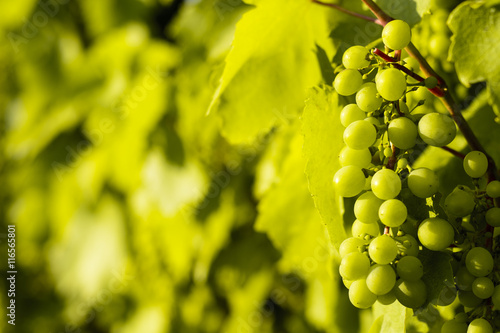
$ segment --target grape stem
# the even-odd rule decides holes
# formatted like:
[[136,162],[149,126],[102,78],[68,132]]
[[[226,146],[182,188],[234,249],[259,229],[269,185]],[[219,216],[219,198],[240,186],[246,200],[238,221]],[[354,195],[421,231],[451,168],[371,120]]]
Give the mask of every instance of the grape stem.
[[[488,170],[487,172],[489,181],[500,179],[494,160],[487,153],[484,148],[475,135],[463,116],[459,104],[455,102],[447,87],[446,83],[442,77],[438,75],[414,45],[410,42],[405,49],[408,54],[419,62],[421,71],[427,76],[434,76],[438,81],[438,86],[429,90],[438,88],[443,91],[443,95],[438,96],[459,128],[471,149],[483,152],[487,156],[488,162]],[[376,17],[376,19],[346,9],[338,5],[325,3],[318,0],[311,0],[312,2],[333,8],[350,15],[384,26],[394,19],[386,13],[372,0],[361,0],[372,12]],[[410,75],[401,64],[392,64],[406,73]],[[391,57],[391,60],[397,60],[397,59]]]
[[462,153],[455,150],[451,148],[446,146],[442,146],[441,148],[446,151],[450,152],[453,155],[463,160],[465,158],[465,154]]

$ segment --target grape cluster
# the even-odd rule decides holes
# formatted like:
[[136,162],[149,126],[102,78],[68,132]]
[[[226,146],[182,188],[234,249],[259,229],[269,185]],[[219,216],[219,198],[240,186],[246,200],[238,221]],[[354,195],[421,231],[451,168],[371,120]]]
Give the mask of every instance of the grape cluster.
[[[416,87],[433,88],[439,83],[432,77],[420,82],[414,80],[401,66],[414,70],[416,66],[411,60],[400,60],[401,51],[411,40],[410,26],[402,20],[393,20],[385,26],[382,33],[382,39],[390,58],[398,61],[391,62],[362,46],[354,46],[346,50],[342,59],[343,70],[338,73],[333,84],[337,94],[345,96],[354,95],[355,103],[345,105],[340,113],[340,122],[345,127],[343,138],[345,145],[339,155],[341,167],[333,176],[333,183],[336,193],[347,198],[354,198],[354,221],[351,228],[352,236],[341,243],[339,252],[342,259],[339,270],[345,286],[349,289],[349,300],[357,308],[369,308],[377,301],[386,305],[398,301],[407,308],[419,309],[428,303],[428,285],[424,282],[426,271],[421,255],[425,251],[443,251],[450,254],[455,276],[454,297],[441,305],[450,305],[457,296],[462,308],[454,319],[443,324],[442,332],[493,332],[495,311],[491,304],[500,310],[500,285],[495,273],[495,259],[491,253],[492,229],[500,226],[500,208],[495,206],[495,198],[500,198],[500,181],[493,180],[486,185],[479,181],[488,171],[488,159],[481,151],[472,151],[465,156],[462,166],[476,186],[473,190],[461,184],[441,201],[442,209],[432,209],[422,212],[416,202],[439,204],[440,180],[435,171],[424,167],[414,168],[410,165],[417,152],[415,145],[442,147],[453,141],[456,135],[456,127],[450,116],[438,112],[418,113],[418,105],[411,110],[407,106],[407,97]],[[484,225],[477,221],[485,221]]]

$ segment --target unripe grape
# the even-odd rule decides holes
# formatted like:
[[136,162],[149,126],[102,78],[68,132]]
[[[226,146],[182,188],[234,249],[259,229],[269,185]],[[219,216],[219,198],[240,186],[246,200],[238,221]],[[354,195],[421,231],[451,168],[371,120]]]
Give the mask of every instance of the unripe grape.
[[379,218],[384,225],[391,227],[399,227],[406,220],[407,216],[407,209],[405,204],[401,201],[397,199],[389,199],[382,204],[379,209]]
[[424,82],[426,88],[431,89],[437,86],[438,82],[437,78],[433,76],[430,76],[426,78]]
[[415,144],[418,133],[417,126],[413,121],[406,117],[400,117],[394,119],[389,123],[388,130],[389,139],[396,147],[404,150],[412,148]]
[[469,176],[473,178],[477,178],[481,177],[486,173],[488,166],[488,162],[487,158],[485,154],[479,151],[470,151],[465,157],[463,161],[463,166],[465,171]]
[[397,268],[397,272],[400,278],[407,281],[416,281],[420,279],[423,275],[423,266],[421,261],[417,257],[411,256],[405,256],[398,261]]
[[430,197],[435,194],[438,190],[439,184],[439,179],[435,172],[427,168],[420,168],[412,170],[408,177],[408,186],[411,192],[416,196],[421,198],[425,198]]
[[339,272],[342,277],[349,280],[355,280],[363,278],[367,278],[366,277],[370,268],[370,261],[366,255],[362,253],[358,252],[353,252],[348,254],[343,258],[339,267]]
[[345,51],[342,58],[342,62],[345,68],[356,69],[368,66],[370,63],[370,61],[366,59],[369,53],[368,49],[366,47],[357,45],[351,47]]
[[343,139],[347,146],[353,149],[365,149],[371,146],[375,142],[377,134],[376,128],[370,123],[363,120],[359,120],[352,123],[344,130]]
[[367,286],[365,279],[360,279],[353,282],[350,287],[349,292],[349,298],[352,304],[357,308],[366,309],[370,307],[376,302],[377,296],[370,291]]
[[389,265],[382,265],[376,264],[370,268],[368,275],[366,279],[367,286],[370,291],[376,295],[382,295],[386,294],[391,291],[394,286],[396,282],[396,275],[393,268]]
[[377,96],[377,91],[375,83],[371,82],[363,84],[356,94],[356,103],[363,111],[368,112],[372,112],[378,109],[381,106],[383,99]]
[[384,44],[389,48],[395,50],[399,50],[404,48],[410,43],[411,35],[411,30],[409,24],[401,20],[394,20],[387,23],[383,29],[382,34],[382,39]]
[[385,200],[393,199],[400,193],[401,189],[401,181],[397,173],[392,170],[388,169],[383,169],[376,172],[372,179],[371,183],[371,187],[374,194],[379,198]]
[[455,275],[455,282],[457,286],[460,290],[467,291],[472,291],[472,284],[476,278],[475,276],[471,274],[465,266],[461,266],[458,270]]
[[354,166],[345,166],[336,172],[334,176],[333,181],[335,188],[337,194],[344,197],[353,197],[359,194],[363,189],[365,185],[365,176],[361,168]]
[[334,87],[338,94],[345,96],[351,95],[355,93],[359,90],[363,83],[362,74],[361,76],[360,72],[354,69],[346,69],[337,74],[334,81]]
[[465,262],[468,270],[471,274],[477,277],[485,276],[491,273],[493,269],[494,263],[493,258],[491,254],[487,249],[480,247],[475,247],[470,250],[467,254]]
[[457,187],[446,198],[444,207],[448,213],[458,217],[464,217],[472,213],[474,209],[475,205],[474,197],[470,193],[463,190]]
[[377,298],[377,301],[382,304],[384,305],[388,305],[392,304],[396,301],[396,297],[394,292],[392,289],[391,291],[383,295],[379,295]]
[[362,247],[367,243],[363,240],[355,237],[351,237],[346,239],[341,243],[341,244],[339,248],[339,253],[342,258],[346,256],[348,254],[354,252],[360,252],[361,247]]
[[467,333],[493,333],[493,329],[490,323],[486,320],[482,318],[477,318],[472,321],[469,325]]
[[498,207],[491,207],[486,213],[486,214],[485,218],[487,223],[491,226],[496,227],[500,227],[500,208]]
[[472,288],[473,294],[482,299],[486,299],[492,296],[494,292],[494,285],[491,279],[490,279],[486,277],[478,277],[473,281],[472,286]]
[[475,308],[481,304],[483,300],[474,295],[475,294],[471,291],[463,291],[459,290],[458,295],[459,302],[465,307],[470,308]]
[[340,114],[340,118],[341,124],[345,127],[346,127],[353,122],[359,120],[364,120],[366,116],[366,113],[359,108],[356,104],[347,104],[342,110]]
[[353,237],[357,237],[361,238],[365,235],[369,235],[373,237],[379,236],[380,232],[378,224],[379,223],[364,223],[359,220],[355,220],[352,225],[351,229]]
[[494,180],[487,184],[486,191],[487,195],[491,197],[492,198],[496,198],[500,197],[500,181]]
[[350,280],[343,278],[342,277],[342,281],[344,285],[347,289],[350,289],[351,286],[354,281],[355,280]]
[[467,333],[467,329],[468,327],[466,323],[464,322],[460,322],[455,320],[451,320],[444,323],[441,329],[441,333]]
[[368,167],[372,160],[372,156],[368,148],[359,150],[350,148],[346,145],[341,151],[339,155],[339,159],[341,166],[345,166],[352,165],[357,166],[361,168],[365,168]]
[[376,223],[378,219],[378,212],[381,205],[383,201],[375,196],[372,191],[367,191],[357,198],[354,207],[354,213],[357,219],[364,223]]
[[375,81],[377,90],[384,99],[391,101],[395,101],[401,98],[406,90],[406,80],[404,74],[399,70],[395,68],[390,68],[383,71],[378,75],[376,77]]
[[440,147],[444,146],[452,142],[456,135],[456,128],[454,123],[450,116],[442,114],[436,113],[428,113],[423,116],[420,120],[418,124],[418,132],[423,141],[429,145],[433,146]]
[[437,58],[441,58],[444,55],[448,54],[448,50],[450,46],[451,43],[449,38],[445,35],[441,34],[436,34],[431,37],[429,43],[429,51],[432,56]]
[[418,308],[422,306],[425,302],[427,297],[427,291],[425,283],[421,280],[413,281],[406,281],[400,278],[396,283],[394,291],[399,302],[406,307],[411,308]]
[[419,245],[416,239],[412,236],[408,234],[406,234],[406,235],[398,237],[396,237],[398,249],[401,254],[407,256],[411,256],[415,257],[418,255],[419,251]]
[[445,249],[453,243],[454,239],[454,230],[452,226],[446,220],[436,217],[425,219],[421,224],[418,229],[418,237],[423,246],[433,251],[440,251]]
[[388,264],[394,260],[397,256],[398,250],[396,243],[390,236],[386,235],[381,235],[372,240],[369,246],[368,251],[369,255],[372,260],[378,264],[384,265]]

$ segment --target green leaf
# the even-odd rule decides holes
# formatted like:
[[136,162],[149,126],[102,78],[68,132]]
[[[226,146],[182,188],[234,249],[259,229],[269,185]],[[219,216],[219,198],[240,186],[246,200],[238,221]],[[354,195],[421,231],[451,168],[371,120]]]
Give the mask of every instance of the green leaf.
[[376,318],[369,332],[370,333],[396,333],[405,332],[405,327],[406,317],[407,313],[406,308],[397,301],[389,305],[383,305],[378,302],[375,303],[372,309],[373,313],[373,317]]
[[287,1],[283,0],[270,0],[257,3],[257,8],[244,14],[237,26],[232,48],[226,58],[226,65],[219,84],[209,108],[209,112],[217,111],[222,120],[222,133],[232,143],[250,143],[260,134],[266,133],[269,129],[287,119],[296,117],[305,97],[307,89],[320,81],[321,73],[315,53],[317,41],[325,49],[329,44],[325,16],[327,12],[325,8],[304,0]]
[[332,241],[337,248],[346,237],[341,210],[342,198],[335,193],[332,182],[333,175],[340,167],[338,155],[343,146],[342,136],[343,128],[339,120],[339,113],[341,109],[338,99],[338,95],[328,88],[317,88],[311,91],[311,97],[307,100],[302,119],[302,129],[304,136],[304,144],[303,151],[307,160],[306,171],[309,183],[309,189],[314,199],[315,204],[329,232]]
[[451,264],[452,257],[447,253],[424,250],[419,252],[419,257],[422,262],[424,269],[424,274],[422,280],[426,283],[427,289],[427,297],[428,303],[437,305],[448,304],[455,288],[454,283],[454,276]]
[[431,1],[429,0],[378,0],[377,3],[381,8],[391,16],[395,18],[405,20],[409,25],[414,25],[420,21],[425,12],[430,9]]
[[457,7],[450,16],[448,23],[453,34],[449,57],[451,61],[454,61],[457,73],[460,80],[464,85],[468,86],[473,83],[486,81],[489,95],[489,103],[493,106],[496,113],[500,116],[500,86],[498,79],[500,75],[500,63],[497,58],[500,53],[500,45],[497,40],[500,40],[500,10],[496,1],[485,2],[467,1]]

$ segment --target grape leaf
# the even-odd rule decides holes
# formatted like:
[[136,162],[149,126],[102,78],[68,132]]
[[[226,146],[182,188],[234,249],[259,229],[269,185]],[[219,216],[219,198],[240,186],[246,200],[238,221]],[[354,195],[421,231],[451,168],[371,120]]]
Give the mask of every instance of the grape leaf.
[[451,264],[451,256],[444,252],[437,252],[424,250],[419,252],[419,257],[422,262],[424,269],[424,274],[422,280],[426,283],[427,289],[427,302],[433,304],[437,305],[450,304],[450,297],[454,298],[453,294],[454,286],[454,276]]
[[429,10],[431,2],[430,0],[407,0],[403,1],[399,0],[377,0],[377,4],[392,17],[406,21],[408,24],[413,25],[420,22],[421,18],[425,12]]
[[306,171],[309,183],[309,189],[314,199],[315,204],[330,234],[331,239],[336,247],[346,238],[341,211],[341,198],[335,194],[332,182],[333,175],[340,167],[338,155],[343,145],[342,137],[343,133],[343,128],[339,120],[340,107],[337,94],[328,88],[317,88],[311,91],[311,97],[307,100],[302,118],[304,139],[303,151],[307,160]]
[[405,332],[405,325],[406,317],[407,313],[406,308],[397,301],[389,305],[383,305],[377,301],[372,308],[374,318],[376,318],[371,328],[370,329],[369,333],[394,333]]
[[497,57],[500,53],[500,45],[498,41],[500,38],[500,9],[497,2],[493,1],[486,2],[466,1],[457,7],[451,14],[448,21],[450,28],[453,33],[449,56],[450,60],[455,62],[456,71],[460,80],[464,85],[468,86],[473,83],[486,81],[489,95],[489,102],[494,108],[497,115],[500,115],[500,85],[498,79],[500,75],[500,64]]
[[226,58],[226,64],[219,84],[209,108],[209,112],[217,111],[222,120],[222,133],[232,143],[250,143],[260,134],[267,132],[270,128],[284,120],[296,117],[305,97],[306,89],[317,83],[322,78],[315,52],[317,38],[322,48],[328,52],[327,29],[325,16],[327,12],[324,7],[302,0],[289,1],[283,0],[270,0],[258,3],[256,8],[244,14],[237,26],[231,50]]

